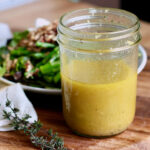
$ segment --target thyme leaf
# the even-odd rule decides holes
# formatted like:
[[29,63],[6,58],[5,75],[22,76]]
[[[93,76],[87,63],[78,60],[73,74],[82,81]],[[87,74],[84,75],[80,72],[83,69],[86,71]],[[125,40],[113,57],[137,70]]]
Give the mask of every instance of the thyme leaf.
[[32,117],[28,114],[25,114],[25,116],[21,118],[18,115],[19,109],[14,107],[11,105],[11,101],[7,98],[6,105],[7,108],[10,108],[10,111],[3,110],[3,116],[6,120],[7,119],[11,121],[10,127],[11,126],[16,130],[21,130],[23,131],[25,135],[29,136],[32,144],[38,148],[40,148],[42,150],[68,150],[64,147],[64,143],[63,139],[58,136],[57,133],[53,133],[52,129],[49,130],[47,134],[48,135],[47,137],[39,136],[37,135],[41,128],[42,128],[42,124],[39,120],[32,123],[29,122],[29,118],[31,118]]

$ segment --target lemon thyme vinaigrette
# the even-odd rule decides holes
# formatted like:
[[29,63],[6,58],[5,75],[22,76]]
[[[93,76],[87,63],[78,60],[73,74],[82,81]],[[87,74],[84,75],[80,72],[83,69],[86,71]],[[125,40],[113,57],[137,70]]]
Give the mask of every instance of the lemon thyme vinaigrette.
[[138,44],[141,38],[139,31],[140,24],[137,17],[133,14],[124,10],[107,8],[91,8],[89,9],[84,9],[78,10],[68,13],[61,17],[58,28],[58,41],[60,46],[61,66],[62,93],[63,97],[63,113],[67,124],[73,131],[81,135],[94,137],[115,135],[125,130],[130,124],[134,118],[136,101],[137,66],[137,60]]

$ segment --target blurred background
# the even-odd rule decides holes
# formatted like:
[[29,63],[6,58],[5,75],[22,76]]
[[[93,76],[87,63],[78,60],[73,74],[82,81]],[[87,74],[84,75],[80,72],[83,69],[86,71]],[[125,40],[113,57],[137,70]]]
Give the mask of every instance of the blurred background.
[[75,9],[90,7],[100,7],[98,6],[108,7],[121,8],[132,12],[138,16],[141,19],[145,21],[150,21],[150,17],[147,9],[146,6],[148,6],[148,1],[144,0],[140,1],[132,1],[132,3],[131,4],[131,0],[0,0],[0,22],[4,22],[9,23],[11,27],[14,31],[16,27],[18,29],[16,30],[21,30],[30,26],[32,26],[34,21],[37,17],[41,17],[52,20],[58,19],[64,12]]

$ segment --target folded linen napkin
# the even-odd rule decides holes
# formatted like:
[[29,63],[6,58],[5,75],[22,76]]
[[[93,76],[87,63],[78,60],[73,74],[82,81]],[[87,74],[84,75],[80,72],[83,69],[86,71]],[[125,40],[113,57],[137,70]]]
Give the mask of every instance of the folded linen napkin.
[[18,116],[21,117],[22,117],[26,114],[28,114],[32,117],[29,120],[30,123],[32,123],[36,120],[38,119],[36,112],[32,104],[26,96],[20,84],[18,83],[4,88],[0,90],[0,121],[0,131],[9,131],[14,130],[13,128],[9,126],[10,122],[10,121],[3,118],[3,110],[10,111],[10,109],[6,107],[5,103],[6,105],[7,98],[11,101],[11,105],[14,107],[18,108],[20,111],[18,112]]

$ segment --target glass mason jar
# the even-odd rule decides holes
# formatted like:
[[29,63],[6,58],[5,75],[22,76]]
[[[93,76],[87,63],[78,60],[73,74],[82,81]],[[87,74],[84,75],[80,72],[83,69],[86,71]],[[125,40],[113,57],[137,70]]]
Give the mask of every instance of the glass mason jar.
[[139,31],[140,24],[138,18],[133,14],[124,10],[108,8],[92,8],[88,9],[83,9],[74,11],[67,13],[61,17],[58,27],[58,41],[60,46],[61,68],[61,78],[63,101],[63,112],[66,122],[71,129],[79,135],[95,137],[104,136],[109,136],[117,134],[125,130],[129,126],[133,119],[135,114],[136,96],[137,70],[138,48],[138,44],[141,38]]

